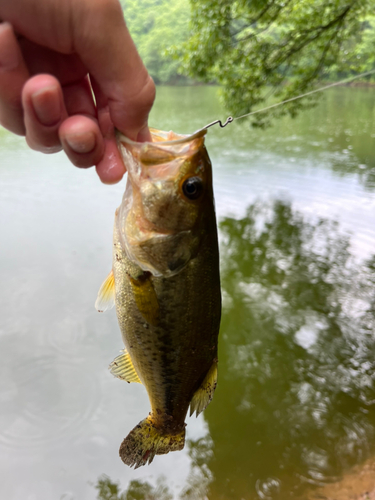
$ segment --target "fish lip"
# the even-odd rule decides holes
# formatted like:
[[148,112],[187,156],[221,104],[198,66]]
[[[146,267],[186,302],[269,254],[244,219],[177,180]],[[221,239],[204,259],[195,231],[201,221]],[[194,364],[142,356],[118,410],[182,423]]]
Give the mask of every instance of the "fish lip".
[[[181,134],[181,138],[179,139],[167,141],[163,141],[159,144],[166,145],[172,145],[181,144],[192,141],[197,138],[204,137],[207,133],[207,129],[200,129],[192,134],[186,135]],[[150,144],[154,145],[159,143],[157,143],[150,141],[142,142],[134,141],[130,139],[123,134],[118,130],[116,128],[116,135],[117,141],[122,141],[128,144],[133,145],[141,145],[139,144],[145,145]],[[159,129],[150,128],[150,133],[158,133],[162,132],[167,133],[169,132],[158,130]]]

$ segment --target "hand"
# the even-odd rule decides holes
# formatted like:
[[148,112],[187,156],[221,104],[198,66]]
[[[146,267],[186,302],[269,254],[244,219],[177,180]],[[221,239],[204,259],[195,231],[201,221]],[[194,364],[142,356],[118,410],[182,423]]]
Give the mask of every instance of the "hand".
[[121,179],[125,170],[117,149],[114,133],[115,127],[131,139],[141,141],[151,140],[147,119],[155,97],[155,86],[139,56],[125,24],[122,10],[118,0],[0,0],[0,66],[0,123],[9,130],[20,135],[25,135],[30,148],[47,153],[53,153],[63,149],[73,164],[79,167],[96,166],[99,177],[104,183],[115,183]]

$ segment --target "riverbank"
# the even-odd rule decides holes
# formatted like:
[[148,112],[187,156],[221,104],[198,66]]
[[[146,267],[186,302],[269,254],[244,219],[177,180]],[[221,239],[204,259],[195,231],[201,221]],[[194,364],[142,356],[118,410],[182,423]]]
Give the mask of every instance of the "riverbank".
[[298,500],[375,500],[375,458],[371,458],[364,463],[354,467],[340,480],[334,483],[327,485],[306,493]]

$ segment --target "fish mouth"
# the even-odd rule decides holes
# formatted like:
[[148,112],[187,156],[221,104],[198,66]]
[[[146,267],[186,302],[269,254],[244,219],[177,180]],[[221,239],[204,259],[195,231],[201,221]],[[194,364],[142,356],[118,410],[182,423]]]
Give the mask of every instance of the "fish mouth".
[[[147,172],[154,169],[163,171],[163,177],[166,173],[164,169],[173,164],[173,170],[178,171],[179,164],[188,159],[193,157],[201,150],[204,143],[204,138],[207,133],[207,129],[201,129],[189,135],[177,134],[171,131],[164,131],[153,128],[150,128],[152,141],[141,142],[133,141],[116,129],[116,136],[118,149],[122,157],[123,162],[126,169],[133,182],[142,176],[142,171]],[[169,170],[169,174],[173,173]]]
[[154,145],[161,142],[164,145],[173,145],[183,144],[191,141],[198,138],[204,137],[207,133],[207,129],[202,129],[197,131],[192,134],[188,135],[182,134],[177,134],[173,132],[169,131],[164,131],[153,128],[149,128],[153,140],[140,143],[132,140],[127,137],[118,130],[116,130],[116,136],[120,149],[121,147],[121,142],[124,142],[132,146],[149,145]]
[[146,142],[137,142],[130,139],[118,131],[116,132],[118,148],[121,154],[126,169],[130,177],[134,180],[141,176],[141,170],[138,166],[142,165],[144,172],[152,169],[159,168],[163,169],[168,165],[174,165],[175,169],[178,163],[194,156],[202,147],[207,130],[203,129],[189,135],[177,134],[171,131],[161,131],[150,127],[152,141]]

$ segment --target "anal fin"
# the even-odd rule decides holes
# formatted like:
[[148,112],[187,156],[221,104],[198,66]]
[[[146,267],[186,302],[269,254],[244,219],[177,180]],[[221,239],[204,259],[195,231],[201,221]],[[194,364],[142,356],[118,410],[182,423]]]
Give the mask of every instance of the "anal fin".
[[129,383],[134,382],[138,383],[142,383],[137,374],[129,354],[124,348],[121,355],[117,356],[114,360],[109,366],[110,371],[115,377],[128,382]]
[[115,303],[115,283],[113,271],[111,271],[101,286],[99,290],[97,298],[95,303],[95,307],[99,312],[103,312],[113,307]]
[[190,403],[190,417],[196,410],[196,416],[198,416],[208,405],[212,399],[217,383],[217,359],[212,364],[205,378],[200,387],[194,394]]

